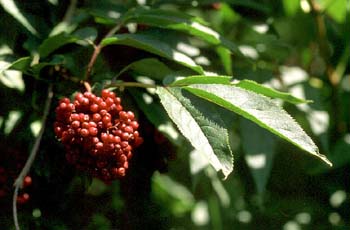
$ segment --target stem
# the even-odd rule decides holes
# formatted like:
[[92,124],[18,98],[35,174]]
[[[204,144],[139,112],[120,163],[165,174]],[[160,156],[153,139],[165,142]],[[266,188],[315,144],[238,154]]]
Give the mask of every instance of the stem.
[[78,0],[71,0],[66,12],[63,18],[63,22],[70,22],[74,13],[75,9],[76,9],[77,1]]
[[[318,3],[314,0],[308,0],[309,5],[310,5],[315,18],[315,21],[317,29],[318,43],[320,54],[322,58],[326,64],[326,75],[331,88],[331,95],[330,99],[332,108],[330,108],[330,112],[332,119],[330,127],[330,134],[331,142],[334,142],[340,136],[344,133],[343,123],[340,116],[341,110],[339,99],[339,85],[341,77],[338,73],[341,73],[342,68],[341,63],[341,59],[337,70],[332,64],[330,60],[331,54],[329,43],[327,36],[327,31],[324,16],[322,15],[321,8]],[[347,58],[345,55],[344,59]]]
[[14,191],[13,198],[13,203],[12,201],[13,209],[13,216],[15,228],[16,230],[20,230],[18,219],[17,210],[17,200],[19,187],[17,186],[16,186]]
[[317,2],[314,1],[316,0],[308,0],[308,2],[311,8],[314,15],[317,31],[318,42],[321,58],[325,61],[326,65],[326,72],[329,82],[334,86],[338,83],[332,78],[333,76],[334,68],[330,63],[329,61],[331,54],[330,48],[328,44],[327,31],[325,23],[324,17],[322,14],[321,9]]
[[49,86],[48,91],[48,95],[45,104],[43,116],[41,124],[41,128],[39,133],[35,141],[34,145],[26,162],[18,177],[17,178],[14,183],[15,191],[14,189],[13,202],[13,210],[14,222],[16,229],[17,230],[21,229],[19,227],[17,213],[17,208],[16,206],[17,202],[18,190],[23,187],[23,181],[26,175],[28,174],[37,154],[40,144],[45,128],[45,124],[49,113],[51,102],[53,95],[53,87],[52,82]]
[[121,22],[114,27],[101,39],[100,43],[96,46],[94,46],[94,51],[92,55],[88,64],[87,70],[84,78],[86,82],[87,81],[88,81],[92,71],[92,69],[97,59],[97,58],[101,51],[102,47],[102,42],[104,39],[109,37],[116,33],[121,27],[123,23]]

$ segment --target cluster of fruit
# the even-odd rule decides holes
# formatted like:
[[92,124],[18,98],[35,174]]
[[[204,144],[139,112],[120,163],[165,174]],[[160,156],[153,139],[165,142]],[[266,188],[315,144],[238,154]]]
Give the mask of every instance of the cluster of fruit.
[[89,92],[81,93],[77,93],[73,102],[66,98],[61,99],[56,109],[56,121],[54,125],[55,136],[62,142],[66,150],[66,158],[69,163],[75,165],[78,169],[87,171],[93,176],[101,179],[107,182],[124,176],[128,167],[128,162],[132,156],[133,149],[140,145],[144,141],[137,130],[139,125],[135,118],[134,113],[130,111],[124,111],[121,103],[121,99],[114,94],[116,93],[106,90],[102,90],[101,97]]

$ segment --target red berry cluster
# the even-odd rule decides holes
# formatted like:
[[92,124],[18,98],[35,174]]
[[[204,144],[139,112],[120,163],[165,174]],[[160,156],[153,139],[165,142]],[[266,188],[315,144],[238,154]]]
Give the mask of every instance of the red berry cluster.
[[137,130],[139,125],[135,118],[134,113],[130,111],[126,112],[121,105],[121,99],[112,92],[102,89],[101,98],[89,92],[81,93],[77,93],[73,102],[66,98],[61,99],[56,109],[56,121],[54,124],[54,130],[57,137],[64,145],[67,152],[65,157],[69,163],[75,165],[77,169],[88,171],[92,176],[97,177],[105,181],[110,181],[125,176],[126,169],[128,168],[128,161],[132,156],[132,150],[143,142]]

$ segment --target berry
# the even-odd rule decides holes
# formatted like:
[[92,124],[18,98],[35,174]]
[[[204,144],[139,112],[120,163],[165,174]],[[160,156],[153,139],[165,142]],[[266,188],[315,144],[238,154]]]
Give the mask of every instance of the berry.
[[17,203],[22,204],[23,204],[29,201],[30,197],[28,193],[24,193],[20,195],[18,195],[17,199]]
[[23,181],[23,187],[27,187],[31,185],[32,183],[32,178],[30,176],[26,176]]
[[106,182],[123,177],[124,177],[129,166],[128,162],[132,156],[132,150],[143,142],[137,130],[139,125],[135,118],[134,112],[128,111],[124,111],[121,102],[121,98],[117,97],[115,93],[105,89],[101,93],[101,97],[97,96],[90,92],[76,93],[73,103],[67,98],[61,99],[56,109],[56,121],[54,124],[54,131],[57,138],[64,144],[66,151],[66,158],[69,163],[75,165],[76,169],[87,171],[90,175],[100,178]]

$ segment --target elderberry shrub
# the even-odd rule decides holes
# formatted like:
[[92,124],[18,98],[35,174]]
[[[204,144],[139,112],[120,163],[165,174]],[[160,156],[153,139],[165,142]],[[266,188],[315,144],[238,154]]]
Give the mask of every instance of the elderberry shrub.
[[56,121],[54,124],[54,131],[57,137],[63,144],[66,150],[66,157],[67,161],[78,169],[86,171],[93,176],[101,179],[106,182],[116,179],[124,177],[129,166],[128,162],[132,157],[132,151],[144,141],[137,130],[139,125],[135,118],[134,113],[130,111],[124,111],[121,103],[121,99],[114,94],[116,93],[103,89],[100,97],[89,92],[77,93],[73,102],[66,98],[61,99],[56,109]]

